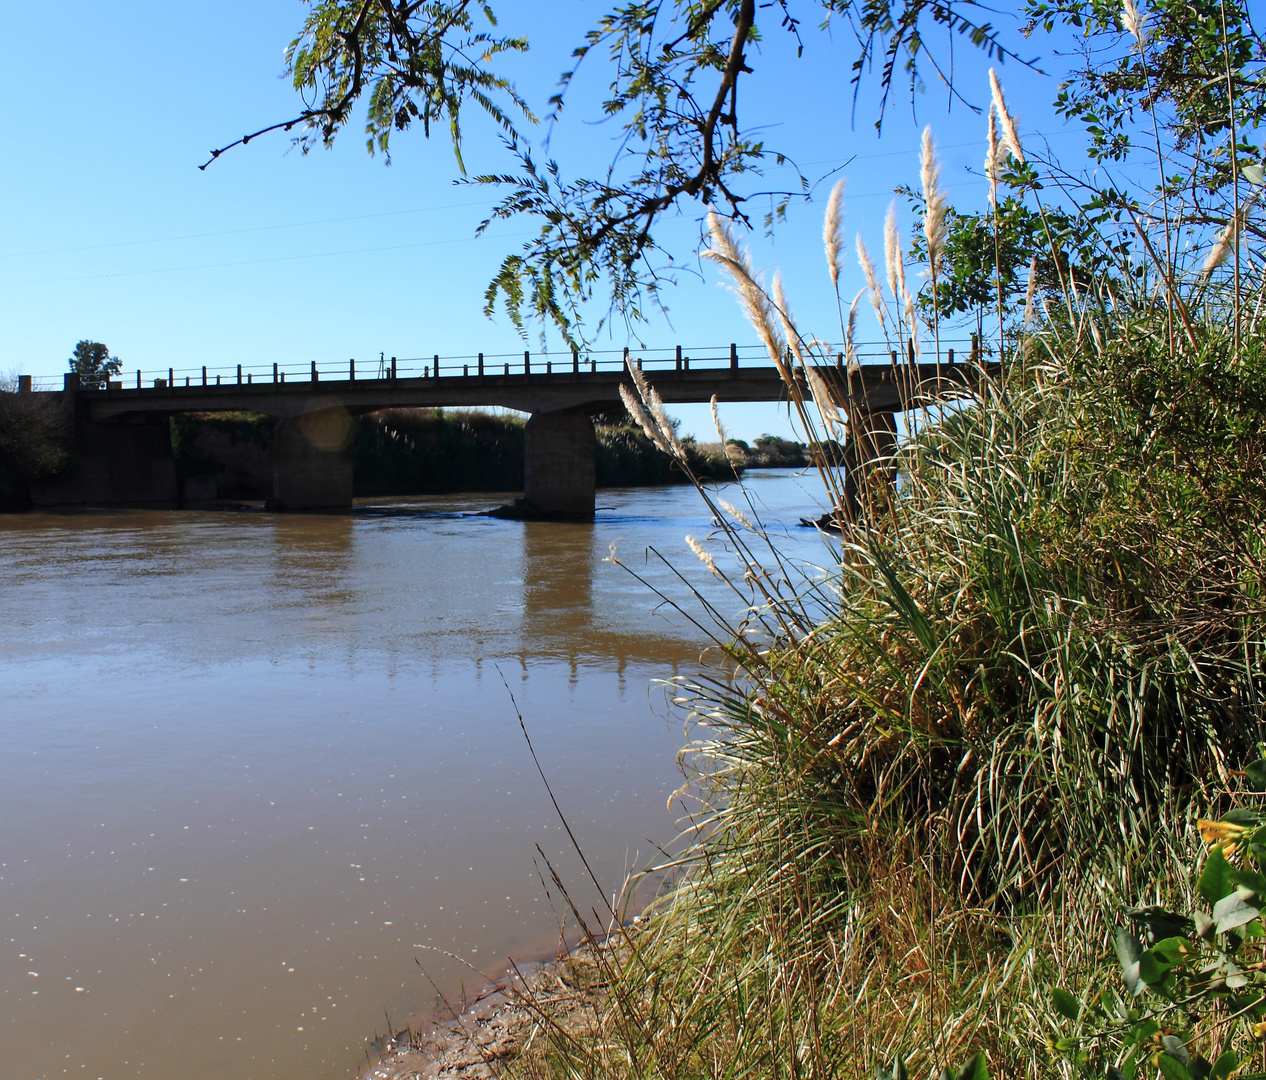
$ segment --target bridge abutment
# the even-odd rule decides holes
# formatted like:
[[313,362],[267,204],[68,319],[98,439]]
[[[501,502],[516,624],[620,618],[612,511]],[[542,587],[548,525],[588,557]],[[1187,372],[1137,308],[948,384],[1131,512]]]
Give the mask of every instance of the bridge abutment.
[[351,508],[353,495],[353,472],[352,449],[354,425],[346,410],[337,406],[280,421],[275,431],[273,447],[273,497],[269,507],[282,510],[334,510]]
[[534,412],[527,423],[525,431],[524,504],[529,512],[546,517],[593,518],[595,506],[596,474],[596,438],[593,423],[587,411]]
[[74,430],[74,451],[68,468],[53,480],[33,485],[30,492],[32,504],[40,505],[97,504],[141,504],[160,505],[175,504],[178,499],[177,475],[170,434],[170,423],[166,415],[158,415],[131,422],[94,423],[87,420],[83,392],[79,389],[78,376],[68,375],[62,395],[63,406]]

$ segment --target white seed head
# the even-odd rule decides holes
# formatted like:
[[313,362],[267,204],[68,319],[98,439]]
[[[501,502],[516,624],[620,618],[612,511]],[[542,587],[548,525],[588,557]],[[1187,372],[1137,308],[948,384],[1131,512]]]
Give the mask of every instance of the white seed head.
[[989,73],[992,99],[1002,131],[1002,139],[1008,151],[1022,165],[1026,161],[1018,134],[1015,120],[1006,107],[1005,100],[994,68],[990,68]]
[[785,380],[791,378],[783,359],[784,348],[779,333],[776,318],[764,289],[756,277],[746,252],[739,248],[728,227],[713,210],[708,212],[708,223],[712,246],[701,255],[718,262],[731,278],[734,292],[745,315],[760,337],[777,369]]
[[807,365],[804,369],[810,392],[817,407],[824,420],[829,424],[838,427],[843,426],[843,421],[834,402],[833,397],[824,380],[814,365]]
[[719,415],[718,402],[717,395],[713,394],[710,401],[712,418],[717,433],[723,447],[727,444],[728,437]]
[[1202,274],[1209,275],[1226,261],[1230,254],[1235,241],[1236,231],[1236,219],[1232,218],[1218,235],[1217,239],[1206,260],[1202,269]]
[[685,539],[692,552],[701,560],[711,573],[717,576],[721,576],[720,572],[717,568],[714,561],[713,556],[704,549],[700,543],[688,534]]
[[1033,315],[1033,305],[1037,281],[1037,257],[1035,254],[1030,261],[1024,313],[1024,327],[1030,325]]
[[1135,38],[1141,51],[1146,41],[1148,16],[1140,12],[1135,0],[1123,0],[1121,15],[1121,21],[1125,31]]
[[940,186],[940,170],[931,126],[926,126],[923,133],[921,151],[921,178],[925,207],[923,226],[927,244],[930,268],[935,272],[944,249],[946,234],[946,201]]
[[834,185],[828,203],[824,220],[823,235],[826,259],[833,287],[838,288],[838,280],[841,269],[841,254],[844,240],[842,198],[845,182],[842,178]]
[[754,526],[751,521],[741,510],[734,506],[724,499],[718,497],[717,502],[728,514],[745,527],[754,530]]

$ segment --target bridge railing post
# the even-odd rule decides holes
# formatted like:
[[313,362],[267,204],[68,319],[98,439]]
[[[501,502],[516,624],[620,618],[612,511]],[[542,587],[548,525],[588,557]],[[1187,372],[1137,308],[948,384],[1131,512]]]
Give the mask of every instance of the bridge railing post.
[[311,363],[311,382],[316,383],[319,381],[319,376],[316,362],[314,359]]
[[478,355],[478,377],[482,380],[484,376],[484,355],[481,351]]
[[273,380],[272,380],[274,384],[278,383],[279,379],[279,370],[278,363],[274,361],[273,366]]
[[739,366],[736,343],[731,343],[729,357],[731,371],[737,371]]
[[[207,384],[207,369],[206,365],[202,365],[202,385],[205,387]],[[138,373],[138,383],[139,381],[139,371]]]
[[682,371],[682,349],[680,345],[675,346],[675,370],[678,372]]
[[139,368],[136,373],[136,389],[140,390],[142,386],[142,374]]
[[19,393],[28,393],[32,392],[32,377],[28,375],[19,375],[18,380],[18,385]]
[[[170,389],[174,389],[174,374],[173,369],[169,367],[167,383],[167,387]],[[239,367],[239,383],[240,381],[240,365]]]
[[440,377],[440,358],[438,354],[433,355],[433,369],[434,377],[438,380]]
[[574,346],[572,350],[573,368],[573,374],[579,374],[579,350]]
[[397,359],[394,355],[391,359],[390,377],[393,382],[397,379]]
[[524,352],[524,372],[525,376],[530,376],[530,352],[526,350]]
[[349,381],[356,381],[355,364],[355,358],[349,358]]

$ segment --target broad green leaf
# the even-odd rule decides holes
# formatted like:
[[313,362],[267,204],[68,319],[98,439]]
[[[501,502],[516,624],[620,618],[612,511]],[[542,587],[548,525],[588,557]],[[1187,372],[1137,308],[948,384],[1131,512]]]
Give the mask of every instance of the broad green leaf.
[[1170,1034],[1162,1036],[1161,1042],[1166,1052],[1186,1067],[1191,1066],[1191,1057],[1184,1040],[1175,1035]]
[[1076,999],[1066,990],[1056,986],[1051,992],[1052,1003],[1057,1011],[1069,1020],[1076,1021],[1080,1016],[1080,1006]]
[[1234,890],[1234,885],[1229,876],[1231,868],[1220,847],[1214,847],[1210,852],[1201,871],[1198,882],[1198,888],[1201,895],[1210,905],[1214,905]]
[[[1254,870],[1242,868],[1233,868],[1230,872],[1230,879],[1238,886],[1242,896],[1244,891],[1257,896],[1266,898],[1266,875]],[[1243,897],[1247,899],[1252,899],[1252,895]]]
[[1215,1061],[1209,1074],[1208,1080],[1227,1080],[1235,1071],[1239,1064],[1238,1056],[1233,1051],[1226,1051]]
[[[1261,165],[1248,165],[1241,168],[1240,172],[1242,177],[1251,184],[1261,186],[1266,180],[1266,169]],[[1264,790],[1260,785],[1256,790]]]
[[1158,1061],[1161,1073],[1168,1080],[1194,1080],[1190,1071],[1176,1059],[1166,1054],[1160,1054]]
[[1119,929],[1115,937],[1115,946],[1127,992],[1132,995],[1139,994],[1145,984],[1139,979],[1140,961],[1143,954],[1141,943],[1125,929]]
[[1236,891],[1230,895],[1225,896],[1214,905],[1213,917],[1218,933],[1224,933],[1250,923],[1260,915],[1260,910],[1243,899]]

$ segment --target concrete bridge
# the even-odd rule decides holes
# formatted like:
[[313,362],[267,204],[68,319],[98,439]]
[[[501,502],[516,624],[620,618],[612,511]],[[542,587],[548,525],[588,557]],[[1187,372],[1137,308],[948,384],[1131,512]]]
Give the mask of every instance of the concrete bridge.
[[[499,406],[530,414],[525,433],[524,510],[545,517],[585,517],[594,514],[596,441],[591,416],[620,405],[619,385],[632,382],[625,366],[630,357],[540,358],[526,353],[512,365],[478,355],[457,363],[380,361],[369,377],[357,377],[355,361],[338,371],[263,369],[168,371],[146,380],[117,379],[101,385],[82,385],[79,375],[66,375],[61,390],[52,390],[75,422],[77,463],[65,477],[32,493],[36,503],[173,503],[179,494],[167,420],[176,413],[247,410],[278,418],[273,451],[273,507],[288,510],[343,509],[352,506],[352,417],[386,408]],[[732,346],[693,358],[678,348],[668,355],[635,358],[666,403],[780,401],[787,399],[787,389],[775,368],[755,351]],[[862,396],[887,433],[895,430],[894,415],[964,387],[970,369],[954,362],[952,349],[943,364],[901,362],[887,354],[881,363],[867,363],[849,380],[854,400]],[[844,380],[837,366],[820,369],[842,393]],[[20,385],[34,393],[29,378]]]

